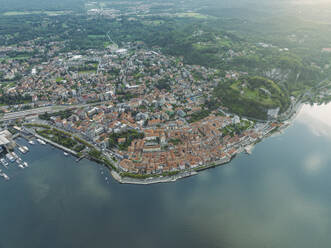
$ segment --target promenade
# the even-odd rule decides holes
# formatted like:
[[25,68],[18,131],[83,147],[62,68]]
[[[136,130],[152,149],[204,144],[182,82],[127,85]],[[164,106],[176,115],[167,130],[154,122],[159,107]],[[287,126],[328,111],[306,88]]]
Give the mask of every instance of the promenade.
[[167,177],[168,176],[162,177],[163,176],[157,177],[152,177],[144,179],[140,179],[124,177],[124,178],[119,175],[116,171],[112,170],[111,173],[114,179],[120,183],[125,184],[130,184],[145,185],[163,183],[174,182],[180,179],[187,177],[194,176],[198,174],[196,171],[182,172],[176,175]]
[[50,140],[35,133],[28,129],[26,129],[29,133],[37,138],[42,140],[49,144],[53,145],[53,146],[58,148],[75,156],[79,156],[76,154],[78,153],[74,151],[61,145],[54,142]]

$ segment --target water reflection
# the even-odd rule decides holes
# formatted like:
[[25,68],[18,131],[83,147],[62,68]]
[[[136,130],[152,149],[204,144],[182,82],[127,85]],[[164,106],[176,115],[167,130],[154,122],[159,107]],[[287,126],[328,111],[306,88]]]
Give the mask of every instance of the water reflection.
[[330,137],[331,139],[331,104],[322,105],[304,105],[297,119],[300,122],[308,126],[315,135],[320,136]]

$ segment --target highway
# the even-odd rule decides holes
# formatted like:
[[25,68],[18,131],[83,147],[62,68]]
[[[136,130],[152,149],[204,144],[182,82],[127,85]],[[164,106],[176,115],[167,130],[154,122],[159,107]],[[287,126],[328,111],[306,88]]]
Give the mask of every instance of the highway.
[[46,113],[52,113],[65,110],[79,108],[86,107],[103,104],[108,102],[110,101],[105,101],[103,102],[98,102],[89,104],[69,105],[57,105],[44,107],[26,110],[22,111],[6,113],[2,116],[0,117],[0,121],[6,121],[13,120],[21,118],[32,115],[38,115]]

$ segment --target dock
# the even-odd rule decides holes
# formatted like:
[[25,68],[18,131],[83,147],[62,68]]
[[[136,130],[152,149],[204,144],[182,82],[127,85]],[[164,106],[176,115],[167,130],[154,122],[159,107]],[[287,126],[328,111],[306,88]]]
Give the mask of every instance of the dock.
[[219,166],[224,165],[228,163],[232,160],[234,156],[232,157],[226,156],[225,158],[215,161],[214,162],[202,167],[199,167],[195,169],[198,173],[199,172],[204,170],[207,170],[211,168],[215,168]]
[[82,156],[76,159],[76,162],[78,162],[82,160],[84,157],[85,159],[85,155]]

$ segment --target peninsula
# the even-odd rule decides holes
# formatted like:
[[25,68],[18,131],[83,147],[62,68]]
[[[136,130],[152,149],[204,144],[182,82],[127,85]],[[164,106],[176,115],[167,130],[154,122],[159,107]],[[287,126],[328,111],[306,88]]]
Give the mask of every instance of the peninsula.
[[[88,2],[78,10],[58,11],[5,12],[0,14],[0,113],[1,128],[30,139],[33,135],[80,158],[89,158],[104,164],[110,168],[115,179],[122,183],[145,184],[172,181],[196,174],[201,170],[227,163],[237,154],[244,151],[249,152],[257,142],[288,125],[289,121],[303,102],[321,102],[331,100],[331,85],[328,79],[331,75],[331,53],[323,39],[316,46],[306,33],[292,33],[290,28],[285,35],[268,33],[266,28],[256,32],[248,25],[258,25],[249,19],[229,19],[218,16],[212,9],[199,10],[186,3],[167,4],[157,1],[143,5],[139,2],[133,1],[129,4]],[[237,24],[245,25],[252,35],[247,35]],[[18,15],[25,27],[14,23]],[[312,38],[315,30],[310,30]]]

